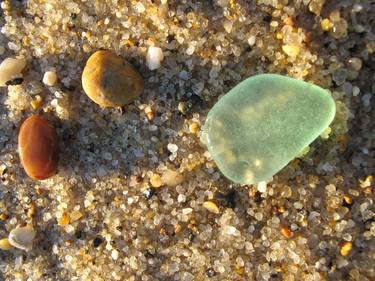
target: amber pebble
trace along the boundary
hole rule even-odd
[[[55,129],[48,121],[37,115],[33,115],[26,119],[21,126],[18,138],[18,148],[21,162],[28,176],[34,179],[39,180],[47,179],[57,173],[58,161],[58,137]]]
[[[85,92],[94,102],[103,107],[114,107],[126,105],[136,99],[142,92],[144,88],[144,81],[140,74],[135,70],[131,64],[124,59],[108,51],[98,51],[90,56],[83,71],[82,78],[82,85]]]

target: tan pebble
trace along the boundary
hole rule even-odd
[[[58,220],[58,224],[61,226],[64,226],[69,224],[70,222],[70,216],[66,213],[64,213],[62,217]]]
[[[156,173],[155,173],[153,174],[152,174],[150,178],[150,182],[152,186],[157,188],[161,186],[162,186],[163,182],[162,183],[162,179],[160,175]]]
[[[206,201],[203,203],[203,207],[209,211],[210,212],[217,214],[219,214],[219,212],[220,212],[218,207],[214,202],[210,201]]]
[[[176,234],[177,234],[181,232],[182,228],[183,227],[179,224],[176,224],[174,228],[175,235]]]
[[[36,235],[36,231],[31,227],[30,226],[27,226],[23,227],[19,227],[11,231],[8,238],[11,245],[17,248],[24,250],[30,250],[32,247],[33,241]]]
[[[152,121],[154,118],[154,114],[151,110],[151,112],[146,113],[146,115],[149,121]]]
[[[36,95],[34,99],[31,101],[31,105],[33,109],[37,109],[40,108],[41,104],[42,106],[42,99],[40,95]]]
[[[70,218],[70,222],[74,222],[80,220],[78,219],[82,218],[83,214],[79,211],[72,211],[69,216]]]
[[[144,110],[145,113],[149,121],[150,119],[150,121],[153,120],[154,116],[154,113],[151,107],[152,106],[146,106]]]
[[[283,22],[285,25],[290,25],[291,27],[294,23],[294,21],[292,17],[288,17],[284,19]]]
[[[33,179],[42,180],[51,177],[57,173],[58,159],[58,137],[55,128],[45,119],[37,115],[33,115],[25,120],[22,125],[18,137],[18,147],[21,163],[27,175]]]
[[[288,56],[293,57],[297,57],[300,52],[300,47],[296,45],[284,45],[283,44],[282,49]]]
[[[43,77],[43,80],[42,80],[45,85],[50,86],[54,86],[56,84],[57,80],[57,76],[55,72],[53,71],[49,71],[45,72],[45,73]]]
[[[173,187],[174,186],[176,186],[180,184],[184,181],[184,176],[178,172],[168,169],[164,171],[161,177],[162,181],[165,185]]]
[[[195,134],[199,131],[199,124],[195,123],[197,122],[193,122],[189,125],[189,129],[190,133]]]
[[[340,250],[340,254],[343,256],[345,256],[349,255],[349,254],[352,249],[352,243],[350,242],[345,242],[342,246]]]
[[[4,238],[0,240],[0,249],[3,250],[7,251],[11,249],[12,247],[12,246],[9,242],[8,238]]]
[[[29,208],[27,212],[27,217],[29,218],[33,218],[35,216],[37,209],[36,204],[33,202],[29,204]]]
[[[282,32],[278,32],[277,31],[276,38],[280,40],[284,38],[284,36]]]
[[[287,238],[291,238],[293,236],[293,232],[288,228],[290,227],[285,227],[287,226],[283,227],[282,226],[281,231],[282,235]]]
[[[151,106],[147,105],[144,110],[146,114],[148,120],[150,120],[154,119],[154,112],[152,110]]]
[[[107,51],[97,51],[89,58],[83,71],[82,78],[82,85],[85,92],[94,102],[103,107],[114,107],[123,106],[135,100],[143,92],[144,86],[144,81],[140,74],[135,70],[131,64],[121,57]]]

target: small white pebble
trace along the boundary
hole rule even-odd
[[[238,228],[229,225],[225,225],[223,228],[223,230],[224,234],[228,235],[239,236],[240,234],[240,232],[236,229]]]
[[[193,45],[189,45],[189,46],[186,50],[186,54],[188,55],[192,55],[195,51],[195,46]]]
[[[161,48],[157,47],[150,46],[148,49],[146,57],[146,63],[148,67],[150,70],[154,70],[160,68],[161,64],[161,61],[163,61],[164,57],[163,53]]]
[[[146,9],[145,9],[144,5],[140,2],[138,2],[134,7],[135,11],[138,13],[144,13]]]
[[[55,85],[57,80],[57,76],[55,72],[53,71],[49,71],[45,72],[45,73],[43,77],[43,83],[48,86],[53,86]]]
[[[258,183],[257,188],[258,191],[262,193],[266,192],[267,188],[267,183],[265,181],[261,181],[263,182]]]
[[[117,250],[113,250],[111,254],[111,256],[113,260],[117,260],[118,258],[119,253],[118,252]]]
[[[172,153],[176,153],[178,150],[178,146],[175,144],[170,143],[167,145],[167,149]]]
[[[191,208],[185,208],[183,209],[182,210],[182,214],[185,215],[192,213],[193,209]]]
[[[252,46],[256,43],[256,36],[253,35],[249,37],[248,39],[248,43],[251,47]]]
[[[179,203],[185,202],[186,200],[186,196],[183,194],[179,194],[177,199]]]

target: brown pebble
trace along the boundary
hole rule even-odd
[[[58,137],[55,128],[50,123],[50,122],[37,115],[33,115],[26,119],[21,126],[18,138],[18,146],[21,163],[27,175],[32,178],[38,180],[42,180],[51,177],[57,173],[58,159]]]
[[[133,101],[143,92],[144,86],[144,81],[140,74],[135,70],[131,64],[124,59],[108,51],[98,51],[91,55],[87,62],[82,75],[82,85],[85,92],[89,97],[89,98],[102,107],[116,107],[123,106]]]

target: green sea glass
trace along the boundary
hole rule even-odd
[[[234,182],[244,184],[252,184],[271,179],[273,175],[279,171],[298,155],[328,127],[335,115],[335,104],[329,92],[315,85],[284,76],[273,74],[262,74],[246,79],[233,88],[216,103],[209,113],[203,129],[203,139],[217,166],[224,175]]]

